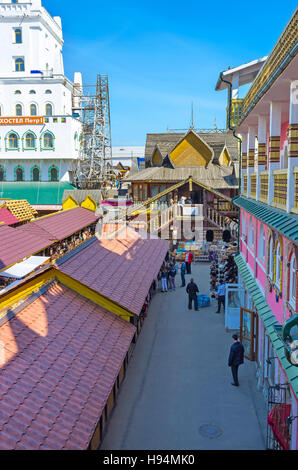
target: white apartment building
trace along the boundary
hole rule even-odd
[[[10,1],[0,0],[0,42],[1,46],[0,65],[0,181],[72,181],[79,152],[81,133],[81,119],[75,108],[78,104],[74,91],[74,83],[78,87],[82,86],[81,74],[76,72],[72,83],[64,74],[62,49],[63,45],[62,27],[60,17],[52,17],[41,4],[41,0],[17,0]]]

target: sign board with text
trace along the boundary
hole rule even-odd
[[[0,125],[43,125],[44,123],[44,117],[42,116],[32,116],[26,117],[20,116],[22,117],[0,117]]]

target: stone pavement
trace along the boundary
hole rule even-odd
[[[231,386],[232,379],[231,370],[227,365],[229,350],[232,343],[232,332],[225,332],[223,314],[215,314],[217,303],[213,300],[210,307],[201,308],[199,312],[187,310],[187,296],[184,288],[180,288],[180,275],[176,275],[176,291],[165,293],[158,292],[153,298],[149,309],[149,313],[139,337],[118,397],[117,404],[109,422],[107,432],[101,447],[102,450],[182,450],[261,450],[265,449],[266,427],[266,408],[263,396],[256,388],[255,364],[247,360],[239,369],[239,388]],[[209,264],[199,263],[192,266],[192,275],[198,284],[201,293],[209,293]],[[192,277],[187,275],[186,282]]]

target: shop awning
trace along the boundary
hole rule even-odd
[[[1,277],[4,277],[20,279],[22,278],[33,271],[38,267],[42,265],[50,259],[50,257],[38,256],[30,256],[29,258],[14,265],[5,271],[0,272]]]

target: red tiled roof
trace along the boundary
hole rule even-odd
[[[80,450],[87,449],[127,352],[136,329],[133,325],[100,307],[64,286],[56,283],[12,318],[0,327],[0,340],[4,346],[4,363],[0,370],[0,397],[1,401],[0,416],[0,449],[19,449],[34,450],[41,449],[58,450],[67,449]]]
[[[0,226],[0,270],[19,261],[26,257],[38,252],[51,245],[52,241],[46,238],[42,238],[32,233],[25,233],[19,229],[10,227],[6,225]]]
[[[52,214],[33,221],[18,228],[20,230],[28,232],[33,231],[47,234],[48,237],[53,240],[61,240],[67,237],[91,224],[95,223],[100,218],[91,211],[82,207],[75,207],[75,208]]]
[[[97,239],[74,255],[70,255],[67,260],[59,265],[60,270],[126,308],[137,315],[139,315],[151,285],[158,273],[169,247],[169,241],[158,238],[146,240],[140,234],[129,228],[126,232],[120,233],[120,238],[109,239]]]
[[[19,220],[6,208],[0,208],[0,223],[2,223],[2,222],[7,225],[15,224],[19,222]]]

